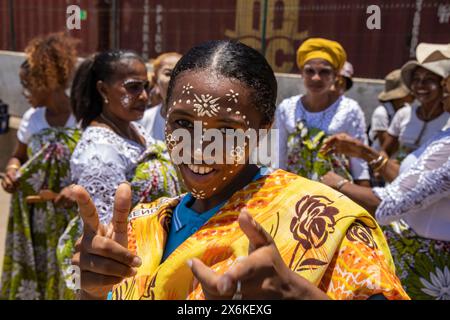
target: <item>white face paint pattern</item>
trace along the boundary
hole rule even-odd
[[[121,104],[125,109],[129,109],[131,100],[131,97],[127,94],[126,94],[122,96],[120,100],[121,100]]]
[[[192,196],[197,199],[205,199],[206,197],[206,193],[202,190],[198,191],[195,189],[193,189],[192,192]]]
[[[237,105],[238,101],[239,93],[235,93],[234,90],[230,89],[229,91],[230,92],[225,95],[229,98],[228,101],[232,101],[233,100]]]
[[[188,83],[188,84],[183,86],[182,95],[183,93],[183,95],[187,93],[189,95],[192,93],[189,91],[193,89],[193,86]]]
[[[235,163],[238,163],[243,160],[244,156],[244,148],[241,147],[241,146],[237,146],[230,151],[230,155],[233,159]]]
[[[212,117],[217,115],[220,109],[219,103],[216,102],[220,100],[220,97],[216,98],[213,98],[210,94],[206,94],[206,95],[201,94],[200,97],[198,95],[194,94],[195,98],[194,105],[194,111],[196,111],[199,117],[206,115],[209,117]]]

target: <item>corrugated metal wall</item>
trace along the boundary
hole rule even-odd
[[[15,46],[17,50],[22,50],[30,39],[36,35],[65,29],[67,4],[78,4],[88,12],[87,20],[82,22],[82,29],[70,33],[82,40],[80,51],[85,54],[115,46],[134,50],[148,58],[157,56],[160,52],[173,51],[186,52],[192,45],[211,39],[238,39],[258,49],[262,47],[262,27],[264,0],[80,0],[76,1],[60,0],[13,0],[14,12]],[[410,58],[418,42],[429,42],[450,43],[450,22],[445,18],[450,9],[450,0],[268,0],[266,43],[266,57],[277,72],[297,72],[295,61],[296,48],[306,37],[319,36],[337,40],[343,44],[356,71],[356,77],[381,78],[392,69],[399,67]],[[12,50],[9,14],[9,0],[0,0],[0,49]],[[369,30],[365,24],[369,15],[365,12],[369,5],[378,5],[381,10],[381,30]],[[113,7],[114,2],[117,8],[115,21]]]

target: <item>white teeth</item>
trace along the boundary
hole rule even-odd
[[[189,169],[195,173],[200,174],[207,174],[214,170],[212,168],[189,164],[188,167]]]

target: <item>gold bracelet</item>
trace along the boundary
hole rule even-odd
[[[384,157],[384,158],[380,165],[373,169],[375,171],[373,172],[378,172],[380,170],[386,165],[389,160],[387,157]]]
[[[343,187],[346,184],[350,182],[350,181],[346,179],[343,179],[339,181],[336,186],[336,190],[340,191]]]
[[[20,166],[16,164],[10,164],[12,165],[8,165],[6,168],[6,172],[7,171],[10,169],[16,169],[16,170],[20,169]]]

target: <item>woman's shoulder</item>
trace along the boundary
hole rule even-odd
[[[48,126],[45,119],[45,107],[37,107],[35,108],[31,108],[26,111],[22,118],[22,122],[25,123],[25,122],[30,126],[40,127],[43,126],[47,125]]]
[[[344,95],[343,97],[342,95],[340,102],[339,101],[338,111],[342,111],[348,113],[352,112],[353,113],[359,114],[363,114],[362,108],[361,107],[359,103],[355,100]]]
[[[95,126],[89,126],[84,130],[72,156],[72,160],[74,161],[82,159],[86,159],[91,157],[97,155],[102,158],[109,157],[115,158],[115,156],[120,156],[121,151],[118,145],[120,144],[120,137],[108,128],[101,127]]]

